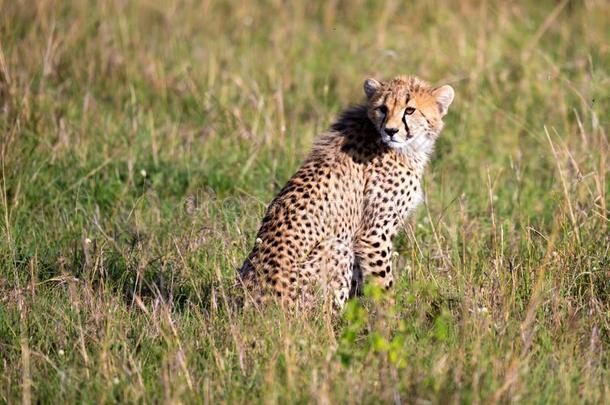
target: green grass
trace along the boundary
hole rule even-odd
[[[457,2],[342,2],[106,1],[0,0],[0,259],[0,402],[111,402],[298,403],[451,402],[600,403],[610,401],[610,151],[608,116],[610,109],[610,3],[603,1]],[[285,317],[279,310],[233,312],[224,303],[233,290],[234,273],[248,252],[266,205],[303,159],[317,134],[326,129],[342,108],[363,99],[361,84],[366,77],[388,78],[398,74],[416,74],[435,83],[451,83],[457,93],[425,180],[426,200],[396,243],[398,282],[390,296],[372,294],[350,303],[342,317]]]

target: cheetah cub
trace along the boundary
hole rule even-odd
[[[250,298],[259,303],[275,295],[284,307],[310,307],[316,299],[328,297],[336,310],[340,310],[362,283],[375,283],[387,289],[393,286],[394,273],[392,269],[392,243],[401,223],[423,199],[421,184],[422,175],[443,124],[442,120],[454,98],[454,89],[448,85],[434,88],[420,78],[400,76],[386,82],[369,79],[364,82],[366,102],[345,110],[327,133],[319,138],[303,164],[269,205],[256,238],[255,246],[239,271],[239,279]]]

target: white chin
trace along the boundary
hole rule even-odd
[[[399,149],[404,148],[407,144],[407,142],[403,141],[392,140],[388,139],[384,139],[384,143],[389,147],[395,149]]]

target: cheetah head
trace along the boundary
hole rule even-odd
[[[380,82],[371,78],[367,79],[364,83],[364,90],[367,96],[368,116],[378,130],[382,141],[390,148],[428,153],[432,148],[443,126],[442,120],[454,98],[454,89],[448,85],[433,88],[427,83],[415,77],[400,76],[386,82]]]

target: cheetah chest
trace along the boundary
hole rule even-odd
[[[420,180],[420,176],[411,168],[399,162],[380,162],[386,164],[377,164],[370,173],[370,180],[365,195],[365,216],[376,218],[385,218],[385,223],[392,223],[395,227],[401,221],[405,219],[418,204],[422,202],[423,196]]]

